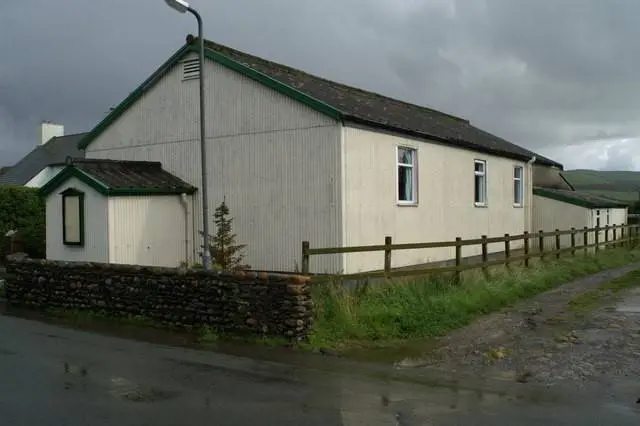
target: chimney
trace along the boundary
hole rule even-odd
[[[43,145],[48,142],[51,138],[55,137],[64,136],[64,126],[62,125],[53,123],[49,121],[42,121],[40,127],[39,131],[40,137],[40,144]]]

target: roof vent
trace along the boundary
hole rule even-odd
[[[199,78],[199,58],[193,59],[188,59],[182,62],[182,80],[185,81],[197,79]]]

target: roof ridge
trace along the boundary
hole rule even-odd
[[[54,136],[50,139],[56,139],[68,137],[77,136],[89,133],[87,132],[78,132],[76,133],[66,134],[59,136]]]
[[[71,158],[71,165],[75,164],[90,163],[124,164],[131,165],[148,165],[161,166],[161,162],[157,161],[137,160],[119,160],[111,159],[91,158],[87,158],[78,157],[74,158]]]
[[[328,79],[301,69],[297,68],[278,62],[273,61],[260,56],[236,49],[226,45],[209,40],[204,38],[205,48],[207,48],[207,44],[231,51],[242,55],[251,57],[261,61],[276,65],[280,68],[298,73],[301,73],[330,84],[339,86],[360,92],[360,93],[370,95],[399,103],[413,108],[417,108],[444,116],[470,125],[470,120],[429,107],[406,101],[376,92],[347,84]],[[192,35],[187,35],[187,44],[193,44],[199,39]],[[219,53],[224,55],[224,53],[218,52]]]

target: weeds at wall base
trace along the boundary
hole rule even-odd
[[[315,348],[350,349],[356,347],[385,347],[405,341],[440,337],[453,330],[467,325],[480,316],[503,309],[520,300],[531,297],[572,280],[604,270],[640,261],[640,250],[619,249],[602,250],[597,256],[577,253],[575,257],[564,257],[559,260],[551,259],[533,263],[530,268],[518,266],[490,268],[487,278],[480,269],[463,273],[459,285],[449,276],[436,276],[392,281],[362,288],[356,291],[348,291],[340,281],[315,286],[316,318],[308,347]]]

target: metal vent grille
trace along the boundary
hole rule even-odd
[[[189,80],[198,79],[200,74],[199,65],[199,61],[196,57],[196,59],[192,59],[186,60],[182,62],[182,80],[185,81]]]

